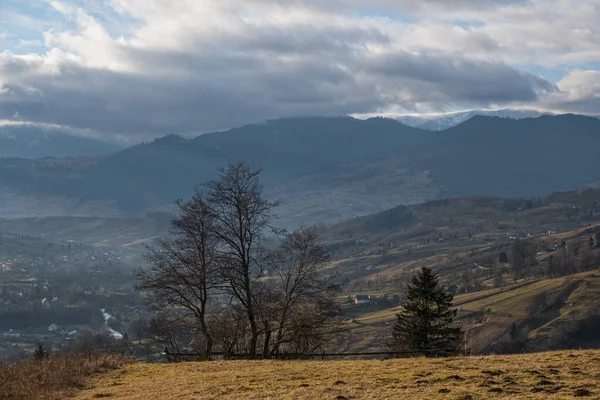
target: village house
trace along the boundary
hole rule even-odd
[[[354,304],[369,304],[371,301],[371,296],[369,295],[354,295],[353,298]]]

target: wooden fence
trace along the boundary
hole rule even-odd
[[[427,355],[432,352],[422,351],[384,351],[380,352],[363,352],[333,353],[327,352],[307,354],[283,353],[271,356],[270,359],[277,360],[306,360],[345,357],[368,357],[385,356],[391,358],[403,358],[413,356],[420,356]],[[165,354],[166,358],[169,363],[207,361],[205,354],[195,353],[185,353],[171,352],[165,347]],[[249,355],[245,354],[225,354],[222,352],[212,352],[210,356],[209,360],[222,358],[223,359],[250,359]],[[435,354],[429,354],[429,356],[438,357],[445,357],[455,355],[449,353],[435,352]],[[265,359],[262,356],[257,358]]]

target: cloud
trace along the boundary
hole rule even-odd
[[[27,122],[90,130],[108,137],[128,136],[134,140],[174,132],[186,134],[200,133],[273,118],[303,115],[331,115],[360,114],[402,110],[409,112],[441,112],[467,108],[521,106],[599,112],[596,95],[585,90],[585,85],[598,80],[593,71],[585,75],[579,65],[599,58],[600,46],[594,17],[600,17],[599,1],[588,1],[581,12],[568,7],[567,0],[461,1],[429,0],[425,1],[301,0],[206,1],[190,0],[104,0],[100,2],[48,0],[47,9],[69,21],[39,32],[46,48],[42,53],[22,54],[15,48],[0,53],[0,119],[11,119],[16,112]],[[556,82],[533,74],[538,67],[562,76]]]
[[[477,62],[458,57],[414,55],[409,53],[381,54],[367,57],[351,54],[342,46],[323,44],[322,54],[340,53],[329,62],[324,62],[314,49],[310,55],[297,57],[285,47],[269,47],[270,55],[264,56],[263,50],[255,49],[249,53],[207,53],[206,57],[174,52],[137,51],[127,53],[138,63],[148,64],[149,73],[130,73],[117,70],[95,69],[64,61],[48,65],[35,58],[6,63],[1,72],[22,77],[18,86],[6,86],[10,93],[2,102],[0,117],[5,119],[18,110],[22,116],[32,121],[63,125],[121,134],[132,133],[158,135],[169,132],[196,133],[272,118],[299,115],[340,115],[381,110],[392,104],[410,110],[489,105],[509,101],[535,100],[537,93],[552,90],[551,84],[539,78],[519,72],[501,63]],[[281,57],[273,57],[274,48]],[[41,71],[35,74],[26,74],[30,71]]]
[[[488,106],[492,104],[516,101],[535,101],[540,93],[552,92],[555,88],[550,82],[530,74],[520,72],[502,63],[496,62],[471,60],[458,55],[449,56],[440,54],[426,55],[414,55],[405,53],[384,56],[377,60],[371,72],[375,72],[386,78],[389,82],[386,88],[390,93],[406,91],[416,103],[430,103],[433,107],[436,103],[474,106],[472,105]]]
[[[566,76],[557,83],[558,91],[548,95],[541,99],[540,103],[545,108],[565,112],[576,113],[600,116],[600,71],[592,70],[575,70],[569,72]]]

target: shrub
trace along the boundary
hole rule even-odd
[[[54,357],[3,365],[0,365],[0,400],[19,400],[34,399],[55,400],[67,398],[76,390],[84,387],[88,378],[95,374],[117,368],[134,360],[119,354],[90,352],[72,355],[61,354]]]

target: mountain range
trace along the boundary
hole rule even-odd
[[[284,225],[338,221],[383,210],[401,204],[410,204],[447,197],[478,195],[509,197],[543,196],[553,192],[600,186],[600,158],[596,155],[600,144],[600,119],[575,115],[560,115],[516,120],[496,117],[476,116],[440,133],[407,126],[395,120],[379,118],[360,120],[348,117],[332,118],[319,117],[279,119],[188,139],[172,135],[103,156],[90,157],[29,159],[0,158],[0,216],[48,214],[49,206],[55,215],[139,215],[149,210],[168,208],[176,198],[188,197],[198,185],[217,176],[219,168],[242,159],[263,170],[262,179],[267,197],[281,199],[280,214]]]

